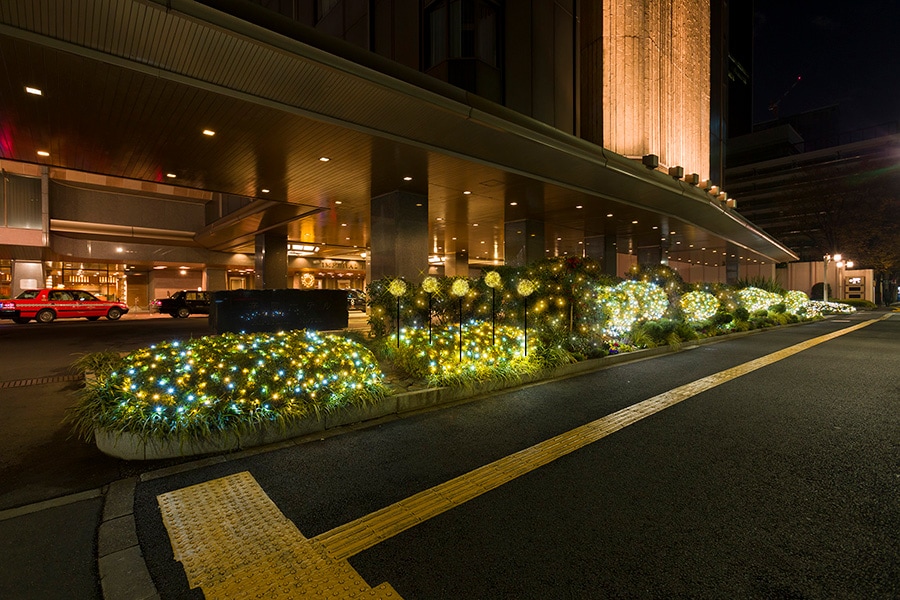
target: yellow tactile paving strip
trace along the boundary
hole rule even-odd
[[[649,416],[721,384],[878,321],[870,320],[790,347],[671,390],[513,454],[313,538],[307,540],[266,495],[249,473],[245,472],[160,495],[158,499],[176,558],[183,563],[191,587],[201,587],[208,599],[259,598],[385,598],[401,598],[387,583],[371,589],[347,562],[348,558],[412,527]]]
[[[372,589],[345,560],[336,560],[328,556],[321,544],[304,537],[292,522],[285,517],[248,472],[236,474],[157,496],[163,519],[171,540],[175,559],[182,562],[190,587],[201,587],[207,599],[356,599],[360,598],[402,600],[388,583]]]

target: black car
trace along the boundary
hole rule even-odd
[[[357,310],[365,312],[366,310],[366,296],[362,291],[350,289],[352,290],[348,290],[348,310]]]
[[[207,291],[181,290],[166,298],[154,300],[152,304],[156,311],[162,314],[168,314],[174,317],[181,318],[185,318],[192,314],[204,314],[208,315],[210,311],[211,293]]]

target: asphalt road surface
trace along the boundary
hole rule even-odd
[[[883,315],[868,313],[736,338],[661,357],[619,365],[594,373],[522,388],[448,408],[385,421],[336,436],[165,475],[144,477],[136,489],[135,514],[142,551],[162,598],[201,598],[201,591],[188,589],[183,565],[173,560],[171,540],[161,520],[157,496],[232,474],[249,472],[264,492],[307,538],[322,538],[356,518],[368,522],[368,515],[535,445],[652,398],[666,398],[694,383],[685,399],[448,509],[353,553],[348,562],[372,586],[387,582],[406,600],[477,598],[553,599],[640,598],[900,598],[900,318],[882,320],[786,356],[775,352]],[[770,364],[749,370],[753,360],[775,357]]]

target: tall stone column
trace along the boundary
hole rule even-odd
[[[505,222],[504,239],[504,248],[505,264],[509,266],[523,266],[546,258],[545,247],[545,232],[544,222],[536,219],[523,219]]]
[[[738,248],[729,244],[726,249],[725,267],[726,281],[727,284],[735,284],[740,278],[739,265]]]
[[[228,289],[227,273],[227,269],[219,267],[206,267],[203,273],[203,286],[206,291],[219,291]]]
[[[255,289],[283,289],[287,287],[287,233],[273,231],[259,234],[255,236],[255,272],[254,277]]]
[[[428,210],[427,195],[411,192],[397,190],[372,198],[371,203],[371,281],[386,277],[403,277],[411,281],[420,282],[428,271]]]

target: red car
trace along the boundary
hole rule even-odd
[[[41,289],[39,290],[25,290],[14,299],[0,300],[0,319],[12,319],[15,323],[24,324],[34,319],[41,323],[49,323],[58,318],[85,318],[94,321],[103,316],[110,320],[117,320],[130,309],[125,303],[104,301],[85,291],[72,289]]]

